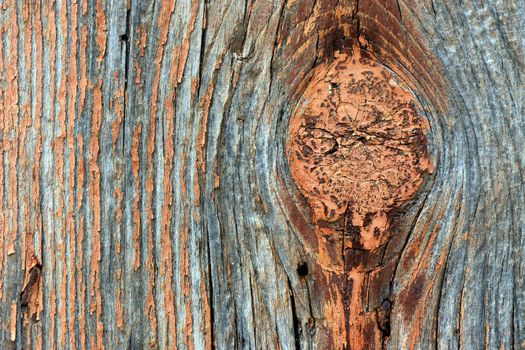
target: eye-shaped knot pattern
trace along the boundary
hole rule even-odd
[[[287,151],[292,176],[311,208],[313,223],[326,227],[341,221],[345,214],[351,213],[350,218],[354,227],[369,228],[376,237],[387,228],[386,213],[410,199],[423,183],[424,175],[430,171],[427,141],[428,121],[418,113],[418,106],[414,95],[386,68],[357,52],[352,56],[337,52],[332,63],[319,65],[315,70],[312,79],[306,88],[290,121],[290,134]]]

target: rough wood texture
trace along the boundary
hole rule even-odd
[[[408,91],[397,78],[355,46],[351,57],[335,51],[335,57],[330,64],[322,64],[317,67],[291,118],[287,154],[293,179],[308,203],[311,226],[315,232],[315,237],[309,237],[311,230],[305,233],[305,251],[315,257],[315,263],[321,267],[327,286],[321,289],[325,297],[323,315],[330,315],[325,326],[330,329],[330,348],[342,348],[346,345],[353,349],[381,348],[384,339],[390,335],[389,315],[391,304],[389,297],[390,283],[400,250],[398,248],[393,255],[391,237],[400,235],[397,215],[391,215],[402,208],[417,192],[431,170],[426,139],[429,124],[418,114],[415,96]],[[387,313],[380,316],[380,309]]]
[[[525,349],[525,153],[523,145],[525,134],[525,6],[522,0],[457,1],[453,0],[251,0],[103,1],[69,0],[39,1],[5,0],[0,7],[0,349],[144,349],[239,349],[411,348],[422,349]],[[362,51],[390,70],[416,98],[421,123],[428,123],[427,139],[431,166],[406,201],[388,207],[388,240],[379,263],[372,254],[346,254],[344,265],[365,261],[379,270],[366,281],[367,303],[356,297],[351,274],[332,274],[311,248],[318,237],[317,218],[286,154],[295,109],[319,65],[330,65],[339,54],[355,57]],[[371,334],[353,329],[352,311],[373,305]]]

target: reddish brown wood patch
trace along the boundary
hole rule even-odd
[[[334,339],[334,348],[366,348],[365,338],[372,349],[381,345],[387,322],[384,318],[390,312],[384,307],[390,303],[382,300],[371,302],[371,296],[384,294],[377,290],[389,285],[393,266],[383,266],[382,252],[395,230],[390,218],[393,211],[406,203],[417,193],[431,169],[427,143],[428,122],[418,112],[418,104],[412,92],[392,73],[356,48],[353,56],[337,52],[332,62],[318,65],[290,121],[289,137],[287,153],[292,176],[310,208],[311,223],[317,238],[316,262],[326,273],[330,298],[326,303],[326,314],[338,328],[333,328],[334,333],[339,333],[340,340]],[[375,283],[379,275],[384,283]],[[340,333],[342,323],[344,328],[345,335]]]
[[[349,208],[355,226],[371,228],[358,244],[370,250],[379,243],[374,236],[374,229],[383,232],[386,228],[386,212],[408,200],[422,184],[424,175],[429,169],[426,141],[427,122],[417,112],[413,95],[400,85],[396,78],[383,67],[366,58],[338,53],[332,63],[319,66],[304,94],[301,102],[290,122],[290,139],[288,147],[288,154],[293,178],[308,201],[312,209],[312,216],[315,222],[337,222]],[[363,224],[371,220],[367,226]]]

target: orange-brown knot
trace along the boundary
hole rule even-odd
[[[372,250],[380,246],[387,237],[381,234],[388,229],[387,213],[410,199],[423,183],[424,177],[430,170],[426,133],[428,128],[427,120],[419,115],[415,96],[391,72],[357,50],[353,56],[337,52],[333,61],[317,67],[309,84],[306,88],[290,121],[290,130],[287,152],[292,176],[310,206],[313,223],[319,232],[325,235],[346,231],[348,227],[358,227],[359,237],[357,243],[361,249]]]

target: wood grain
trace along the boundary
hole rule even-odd
[[[315,244],[303,247],[313,257],[328,285],[322,289],[325,296],[323,314],[330,315],[325,326],[331,330],[331,348],[373,349],[380,348],[389,335],[390,285],[400,249],[393,250],[390,242],[393,236],[400,235],[398,214],[408,206],[432,171],[427,142],[428,122],[418,112],[419,106],[414,95],[404,86],[403,82],[356,45],[351,56],[336,51],[331,62],[317,66],[291,117],[287,153],[292,178],[308,204],[309,219],[316,238],[305,237],[305,241],[314,240]]]
[[[521,0],[454,1],[450,0],[290,0],[136,1],[68,0],[38,1],[4,0],[0,12],[0,348],[11,349],[323,349],[327,348],[456,349],[519,349],[525,347],[525,188],[524,184],[525,84],[525,6]],[[308,199],[295,179],[287,154],[292,116],[317,68],[334,61],[337,54],[356,55],[357,47],[402,80],[416,100],[422,120],[428,120],[428,156],[433,167],[407,202],[389,208],[388,221],[392,235],[385,248],[382,271],[367,282],[375,310],[377,343],[365,334],[357,344],[349,324],[339,323],[355,294],[344,274],[338,281],[326,277],[326,267],[310,249],[317,245],[316,224]]]

